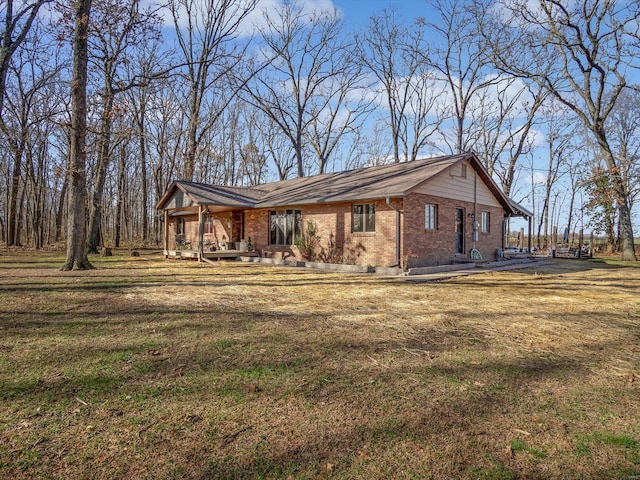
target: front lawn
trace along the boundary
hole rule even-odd
[[[4,253],[0,258],[0,478],[113,479],[323,478],[358,479],[394,478],[437,479],[637,479],[640,474],[640,266],[600,261],[555,260],[553,264],[518,271],[492,272],[435,283],[412,284],[400,278],[318,272],[311,270],[223,262],[214,266],[186,261],[164,261],[157,256],[92,258],[97,270],[60,273],[61,253]]]

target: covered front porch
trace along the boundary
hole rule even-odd
[[[155,207],[163,212],[164,228],[164,238],[163,251],[165,258],[206,260],[215,259],[228,259],[258,256],[258,252],[254,251],[250,238],[245,239],[245,210],[252,205],[250,199],[243,197],[238,189],[227,187],[209,190],[200,185],[192,186],[187,190],[183,184],[174,184]]]
[[[180,259],[196,259],[200,262],[204,259],[233,259],[241,257],[253,257],[258,255],[250,241],[244,240],[244,213],[240,211],[220,211],[214,207],[199,205],[195,208],[165,209],[164,214],[164,247],[163,251],[165,258]]]
[[[164,250],[164,254],[165,258],[176,259],[200,259],[198,260],[207,259],[211,260],[232,259],[238,259],[244,257],[255,257],[259,256],[259,253],[255,251],[225,250],[211,251],[206,251],[201,252],[196,249],[188,249],[186,250]]]

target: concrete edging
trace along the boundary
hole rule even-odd
[[[401,269],[392,267],[381,267],[365,266],[342,264],[315,262],[311,262],[277,259],[261,257],[241,257],[241,261],[249,263],[256,263],[270,265],[307,268],[330,271],[352,273],[370,273],[390,275],[399,275],[403,273]]]

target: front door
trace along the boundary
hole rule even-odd
[[[232,222],[231,241],[235,243],[235,242],[239,242],[244,239],[244,211],[233,211],[231,216]]]
[[[464,254],[464,209],[460,208],[456,208],[455,225],[455,254]]]

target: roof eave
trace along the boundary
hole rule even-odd
[[[338,198],[322,199],[318,199],[302,201],[298,201],[283,203],[259,203],[255,205],[255,209],[279,208],[281,207],[321,204],[349,203],[376,200],[383,200],[388,197],[391,198],[405,198],[405,192],[396,192],[394,193],[390,193]]]
[[[475,170],[480,176],[485,184],[502,205],[506,213],[513,216],[518,216],[518,213],[514,207],[510,198],[506,196],[506,195],[494,180],[481,162],[475,153],[471,152],[467,155],[466,159],[470,161]]]
[[[194,205],[200,205],[196,198],[192,196],[184,186],[178,181],[174,181],[165,194],[156,204],[156,210],[163,210],[164,206],[173,195],[176,189],[180,189],[185,195],[191,199]]]

